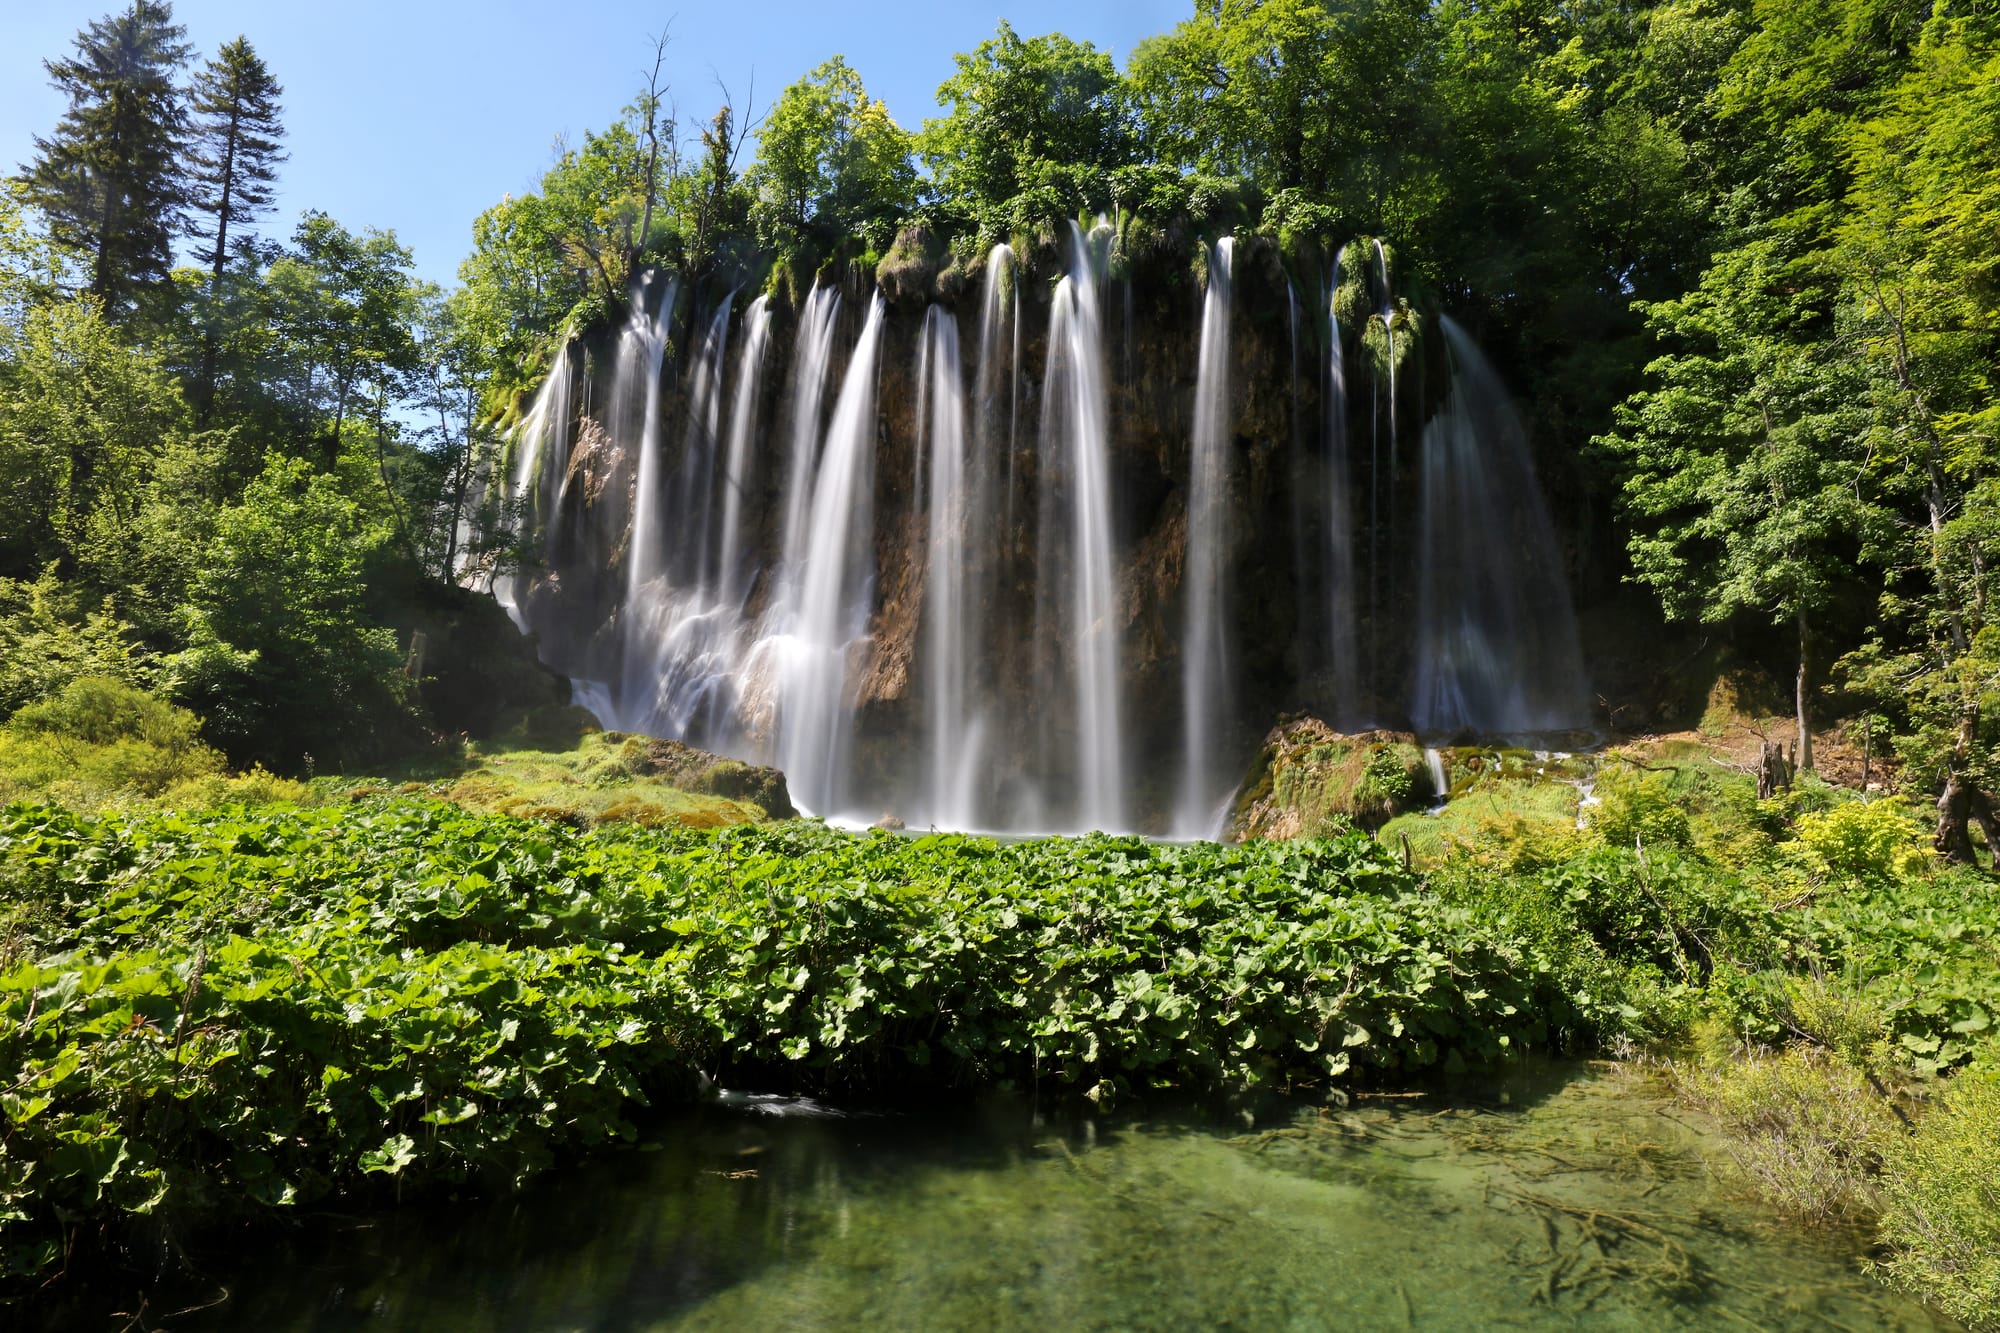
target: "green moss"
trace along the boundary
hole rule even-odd
[[[418,785],[419,791],[477,811],[537,818],[579,827],[625,822],[650,827],[717,828],[790,815],[781,780],[772,771],[708,756],[683,746],[617,733],[588,732],[566,748],[472,748],[467,755],[474,767]]]

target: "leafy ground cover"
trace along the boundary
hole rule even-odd
[[[705,1080],[853,1097],[939,1093],[1011,1082],[1098,1100],[1167,1087],[1220,1090],[1394,1079],[1534,1048],[1667,1051],[1682,1092],[1734,1134],[1746,1180],[1800,1219],[1881,1220],[1889,1280],[1950,1290],[1955,1312],[1993,1319],[1983,1176],[1959,1168],[1996,1123],[1983,1079],[2000,1066],[2000,900],[1982,874],[1938,863],[1913,810],[1809,784],[1770,802],[1725,770],[1689,763],[1601,769],[1585,819],[1484,817],[1422,860],[1353,829],[1313,841],[1171,847],[1109,836],[1000,844],[977,837],[860,835],[795,821],[713,829],[496,814],[411,795],[331,798],[206,813],[14,805],[0,822],[0,1244],[14,1285],[55,1271],[75,1249],[300,1204],[459,1182],[499,1188],[566,1155],[630,1136],[645,1107],[696,1095]],[[553,756],[558,775],[657,761],[608,736]]]
[[[0,977],[0,1052],[8,1132],[0,1145],[0,1235],[15,1279],[49,1271],[83,1234],[146,1217],[164,1220],[293,1204],[385,1181],[512,1179],[568,1151],[630,1134],[636,1107],[691,1093],[706,1072],[778,1086],[858,1092],[1023,1080],[1101,1098],[1139,1087],[1298,1084],[1498,1057],[1507,1050],[1588,1041],[1625,1021],[1613,982],[1576,991],[1508,925],[1428,894],[1395,860],[1358,833],[1327,842],[1174,848],[1104,837],[1000,845],[980,838],[859,836],[794,822],[712,832],[613,826],[587,831],[405,799],[330,808],[87,817],[43,806],[14,806],[0,822],[6,970]]]

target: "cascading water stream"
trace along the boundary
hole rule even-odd
[[[1014,256],[1011,247],[1000,242],[988,254],[981,304],[980,331],[974,400],[976,454],[983,467],[990,467],[995,458],[1005,455],[1005,524],[1011,529],[1013,506],[1015,429],[1018,406],[1019,321],[1010,298],[1014,289]],[[1001,429],[1002,406],[1005,410],[1005,430]]]
[[[642,585],[658,575],[661,555],[660,482],[660,383],[667,341],[667,324],[671,320],[677,294],[677,283],[669,280],[657,308],[650,312],[637,300],[621,339],[618,355],[618,381],[613,392],[622,413],[633,413],[633,395],[637,395],[639,462],[633,493],[627,549],[627,607],[637,603]]]
[[[566,343],[554,358],[548,375],[535,393],[528,410],[514,430],[514,468],[501,497],[508,511],[504,516],[510,527],[517,519],[527,530],[539,532],[541,549],[550,550],[556,538],[561,492],[557,483],[567,476],[570,426],[573,418],[570,348]],[[488,579],[490,591],[520,626],[518,577],[512,572],[504,572]],[[470,524],[462,517],[457,527],[458,572],[462,577],[475,562],[470,557]],[[474,495],[484,488],[475,478]]]
[[[1360,664],[1357,643],[1352,520],[1347,431],[1347,389],[1342,332],[1332,296],[1339,290],[1346,247],[1336,252],[1327,307],[1328,357],[1323,418],[1326,473],[1327,588],[1331,668],[1337,725],[1351,725],[1359,705]]]
[[[1562,564],[1519,418],[1490,363],[1454,320],[1438,319],[1451,364],[1451,381],[1444,405],[1422,436],[1422,527],[1419,570],[1418,630],[1412,718],[1420,733],[1441,737],[1462,731],[1519,736],[1581,728],[1589,723],[1588,697],[1576,625]]]
[[[729,438],[722,480],[722,520],[716,553],[717,599],[722,606],[740,611],[745,588],[754,557],[751,551],[745,549],[743,515],[752,480],[763,369],[769,345],[771,325],[770,297],[761,295],[751,305],[745,315],[746,336],[738,364],[736,389],[729,419]]]
[[[814,479],[797,582],[798,598],[780,668],[779,754],[794,797],[803,807],[824,814],[849,813],[847,754],[853,715],[850,699],[850,657],[866,633],[873,588],[873,488],[877,387],[885,303],[879,295],[873,299],[826,432],[826,441]]]
[[[982,512],[972,474],[978,460],[969,458],[957,323],[951,313],[934,306],[926,314],[924,332],[928,414],[919,424],[928,445],[929,488],[924,656],[930,755],[926,817],[931,824],[952,828],[979,827],[982,815],[975,796],[978,777],[984,770],[984,719],[974,700],[976,640],[972,618],[976,571],[985,552]]]
[[[676,582],[709,589],[713,582],[711,538],[716,496],[716,468],[723,389],[722,383],[734,291],[717,304],[695,358],[688,389],[680,466],[671,489],[669,509],[680,520],[674,572]]]
[[[1231,265],[1233,260],[1233,239],[1218,239],[1210,256],[1198,355],[1197,383],[1189,455],[1188,525],[1181,662],[1183,721],[1181,791],[1175,815],[1175,834],[1188,839],[1217,835],[1235,776],[1221,771],[1219,741],[1228,734],[1228,709],[1233,696],[1225,629],[1227,617],[1224,574],[1228,548],[1227,513]]]
[[[809,294],[799,318],[790,383],[789,440],[782,533],[783,579],[795,586],[804,556],[813,479],[818,463],[823,397],[831,358],[833,335],[840,299],[837,288],[819,286]]]
[[[1088,237],[1072,223],[1070,270],[1054,289],[1043,397],[1042,485],[1044,520],[1060,528],[1067,559],[1041,571],[1042,580],[1058,592],[1055,630],[1067,650],[1073,717],[1075,792],[1068,819],[1057,818],[1058,826],[1113,830],[1125,827],[1125,770],[1119,634],[1115,608],[1108,407],[1099,298],[1101,226]],[[1044,771],[1063,771],[1050,755]]]

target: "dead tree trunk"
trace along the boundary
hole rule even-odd
[[[1762,743],[1758,768],[1758,799],[1771,799],[1779,790],[1787,790],[1793,784],[1794,766],[1780,743],[1766,740]]]
[[[1991,806],[1966,773],[1978,720],[1978,711],[1975,705],[1962,712],[1952,755],[1948,763],[1944,788],[1937,802],[1937,820],[1933,842],[1934,848],[1946,859],[1968,865],[1976,863],[1968,825],[1976,806],[1983,816],[1981,821],[1991,845],[1993,838]]]

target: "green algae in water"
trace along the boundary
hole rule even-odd
[[[1711,1172],[1717,1152],[1632,1075],[1570,1068],[1448,1094],[1364,1097],[1342,1107],[1275,1102],[1225,1120],[1150,1112],[1044,1123],[1018,1103],[952,1114],[840,1116],[812,1104],[743,1098],[660,1127],[649,1150],[592,1165],[488,1208],[408,1210],[323,1237],[232,1282],[230,1300],[187,1326],[297,1330],[1014,1329],[1517,1329],[1803,1328],[1932,1330],[1955,1326],[1860,1276],[1858,1236],[1798,1233],[1767,1217]]]

